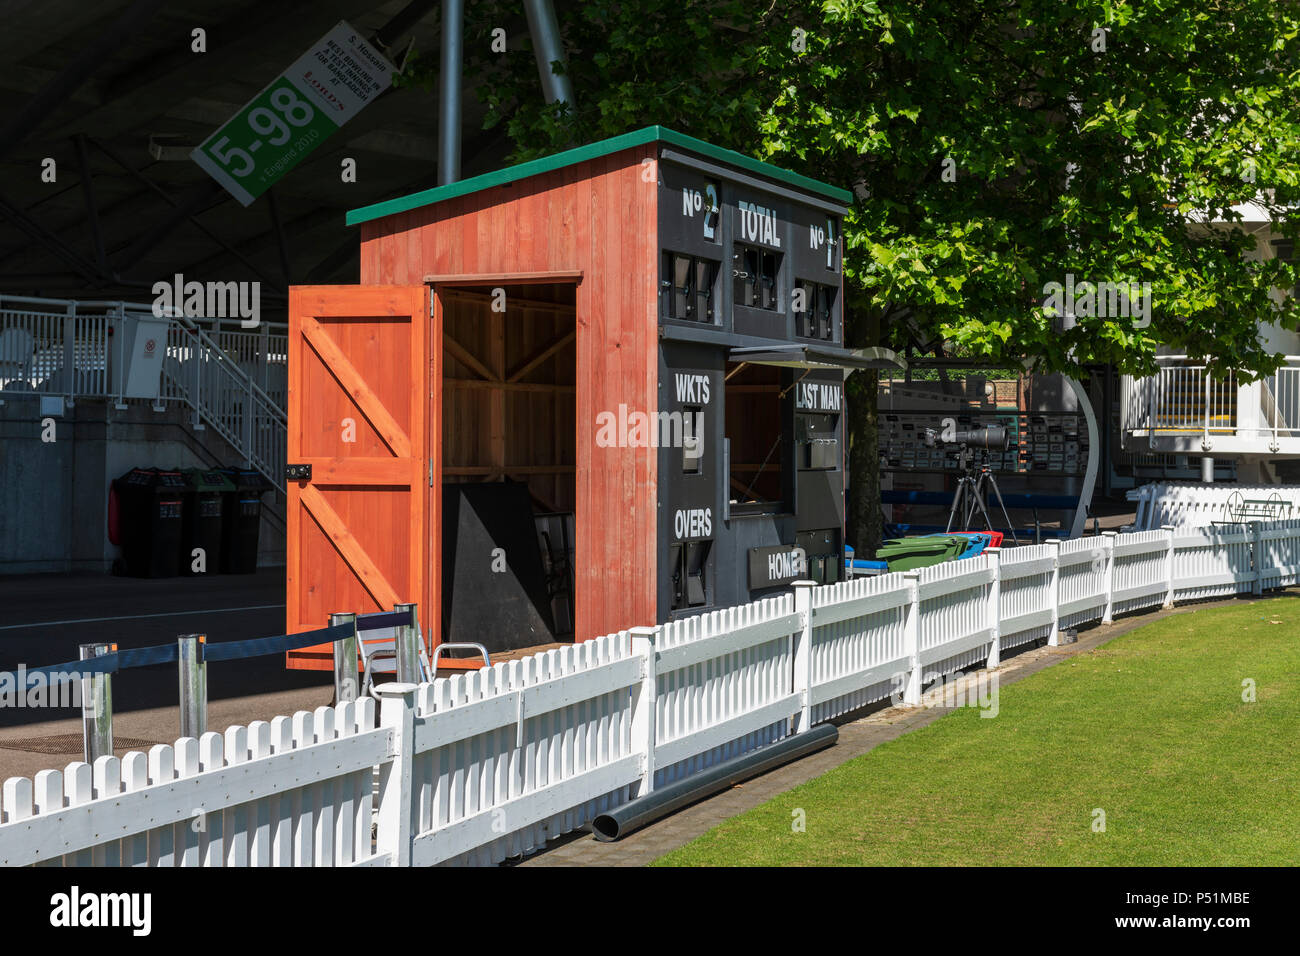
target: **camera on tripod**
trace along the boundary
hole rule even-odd
[[[923,435],[924,443],[932,448],[939,444],[959,446],[958,460],[962,473],[957,483],[949,514],[946,530],[951,532],[956,524],[962,530],[971,530],[976,516],[982,518],[982,527],[992,531],[993,523],[987,506],[990,495],[999,507],[1013,542],[1019,544],[988,459],[988,452],[1008,450],[1010,444],[1007,428],[994,425],[967,430],[949,432],[947,428],[942,432],[926,427]],[[977,455],[982,459],[978,465],[974,460]]]
[[[953,432],[950,438],[943,438],[941,432],[928,427],[924,431],[924,444],[932,448],[939,444],[956,444],[966,448],[990,451],[1005,451],[1009,446],[1008,430],[1002,426],[985,426],[979,428]]]

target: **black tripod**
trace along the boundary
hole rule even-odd
[[[959,462],[963,473],[955,490],[948,521],[945,531],[951,531],[960,512],[962,518],[959,530],[969,531],[977,510],[983,519],[985,530],[993,531],[993,525],[986,503],[990,488],[1002,513],[1014,544],[1018,545],[1018,541],[994,475],[985,454],[977,464],[974,460],[974,450],[964,446],[959,453]]]

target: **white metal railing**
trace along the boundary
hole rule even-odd
[[[1217,436],[1228,435],[1262,442],[1261,450],[1279,451],[1281,440],[1300,437],[1300,356],[1285,356],[1285,364],[1274,373],[1251,383],[1242,383],[1233,372],[1223,379],[1215,379],[1203,364],[1190,364],[1185,356],[1160,356],[1162,366],[1154,376],[1142,378],[1124,375],[1121,380],[1122,421],[1125,432],[1143,432],[1153,439],[1160,435],[1199,434],[1208,442]]]
[[[184,403],[191,411],[193,426],[211,426],[252,466],[283,492],[287,429],[287,336],[281,327],[264,326],[255,331],[223,327],[220,319],[172,317],[157,397],[140,401]],[[108,398],[121,406],[134,400],[122,397],[125,374],[114,376],[113,368],[125,366],[112,333],[126,318],[154,314],[149,304],[118,302],[92,302],[7,296],[0,297],[0,398],[7,394],[63,395],[67,398]]]
[[[281,331],[272,332],[268,329],[257,331],[233,330],[222,328],[218,330],[207,330],[222,352],[234,360],[280,408],[287,408],[287,360],[288,335]]]
[[[223,351],[208,333],[185,318],[174,319],[169,328],[167,352],[162,369],[162,389],[164,397],[183,401],[193,410],[193,423],[210,425],[255,468],[283,492],[287,434],[287,414],[284,408],[262,389],[236,360]]]
[[[796,584],[793,593],[652,628],[637,628],[432,683],[382,685],[379,728],[369,699],[179,740],[175,744],[9,779],[0,788],[0,865],[49,864],[409,866],[445,863],[490,865],[535,849],[633,797],[877,700],[921,705],[923,687],[968,667],[998,667],[1004,650],[1041,638],[1057,644],[1062,629],[1148,607],[1290,586],[1300,581],[1300,519],[1228,529],[1171,529],[1096,537],[1000,551],[931,568],[827,585]]]

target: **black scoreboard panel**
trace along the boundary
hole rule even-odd
[[[757,364],[730,357],[732,348],[762,345],[818,345],[842,348],[842,207],[817,196],[680,153],[662,156],[658,165],[659,324],[661,332],[657,415],[661,423],[688,422],[686,447],[662,443],[657,449],[657,601],[659,621],[678,619],[788,591],[791,581],[806,578],[828,583],[842,578],[844,505],[844,395],[842,370]]]
[[[658,565],[666,571],[659,576],[659,605],[679,612],[718,606],[717,555],[714,546],[723,524],[727,476],[723,472],[723,379],[724,353],[712,347],[683,343],[664,343],[661,349],[658,420],[671,439],[680,421],[682,442],[678,445],[671,441],[658,449]]]
[[[748,181],[738,181],[666,159],[659,163],[659,234],[660,256],[659,315],[661,322],[703,324],[749,337],[842,344],[842,217],[837,213],[803,203]]]
[[[925,428],[941,432],[945,417],[955,420],[957,430],[962,431],[997,425],[1007,428],[1010,444],[1006,451],[989,451],[989,462],[995,473],[1009,475],[1046,475],[1066,477],[1082,477],[1088,461],[1088,433],[1085,416],[1080,413],[1039,414],[1010,411],[954,414],[949,410],[881,412],[878,417],[879,452],[882,470],[906,472],[959,472],[958,446],[939,444],[932,448],[924,444]]]

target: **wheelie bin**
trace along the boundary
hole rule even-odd
[[[230,468],[221,470],[234,486],[234,490],[226,492],[223,513],[223,530],[221,554],[221,569],[223,573],[250,574],[256,572],[262,502],[262,495],[273,487],[258,471]]]
[[[111,489],[117,500],[117,533],[122,550],[121,571],[129,576],[158,578],[176,576],[179,572],[179,559],[185,486],[184,478],[178,473],[153,469],[134,468],[114,481]]]
[[[955,559],[963,553],[968,545],[968,539],[952,535],[908,537],[886,541],[876,552],[876,558],[887,563],[890,572],[920,569]]]
[[[183,575],[220,572],[223,547],[223,517],[226,495],[236,492],[236,485],[225,472],[215,469],[189,468],[181,472],[187,484],[181,531],[180,568]]]

